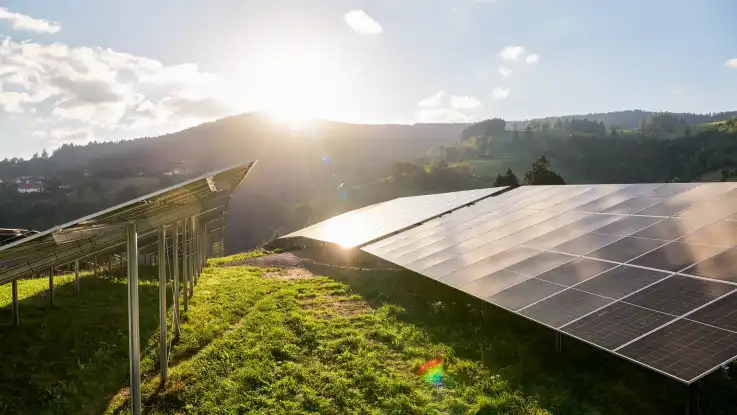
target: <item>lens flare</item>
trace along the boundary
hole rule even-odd
[[[417,373],[424,378],[427,382],[432,384],[436,386],[442,386],[443,384],[444,369],[443,366],[443,359],[437,358],[429,361],[420,366]]]

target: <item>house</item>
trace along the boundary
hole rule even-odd
[[[44,188],[42,182],[34,182],[32,183],[23,183],[18,185],[17,190],[20,193],[30,194],[31,193],[40,193],[44,191]]]
[[[32,176],[21,176],[16,179],[15,183],[19,185],[24,185],[31,184],[35,182]]]
[[[176,168],[172,170],[164,173],[165,176],[178,176],[185,175],[189,174],[189,172],[183,169]]]

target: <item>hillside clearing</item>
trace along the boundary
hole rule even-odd
[[[141,326],[143,339],[144,407],[147,414],[319,414],[589,414],[672,413],[683,408],[683,386],[566,338],[563,355],[555,354],[553,332],[504,312],[482,307],[480,302],[412,273],[399,271],[364,271],[300,264],[274,269],[267,259],[260,263],[266,268],[230,266],[261,254],[255,253],[220,259],[203,273],[182,324],[182,338],[173,344],[168,382],[160,389],[157,370],[156,287],[152,269],[142,269]],[[22,328],[4,327],[0,351],[4,357],[0,380],[0,413],[127,413],[127,342],[124,280],[84,277],[79,297],[69,282],[57,286],[57,306],[52,309],[41,298],[47,279],[23,281],[21,285],[35,286],[21,304]],[[708,378],[702,388],[702,411],[729,414],[736,397],[730,382],[718,376]],[[422,364],[437,358],[444,360],[443,387],[435,386],[416,373]]]

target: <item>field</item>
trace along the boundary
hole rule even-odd
[[[480,302],[413,273],[397,271],[365,271],[331,268],[270,269],[227,265],[261,253],[215,260],[202,276],[187,314],[183,317],[181,338],[172,345],[169,380],[160,388],[157,370],[157,289],[152,269],[143,268],[140,289],[145,413],[150,414],[584,414],[678,414],[683,408],[686,387],[568,338],[564,339],[563,354],[555,353],[553,332],[502,311],[482,307]],[[47,279],[21,281],[21,328],[3,326],[0,332],[0,413],[57,414],[92,413],[127,414],[127,324],[125,282],[115,278],[84,276],[80,295],[75,294],[71,277],[59,277],[55,308],[42,297]],[[702,413],[732,413],[737,398],[732,381],[716,373],[701,384]],[[433,359],[443,359],[442,385],[435,384],[416,374],[421,365]],[[7,285],[0,288],[0,306],[8,305]],[[1,321],[12,321],[6,309]]]

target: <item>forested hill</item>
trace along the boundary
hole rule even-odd
[[[82,146],[65,145],[50,154],[43,154],[30,160],[7,158],[0,163],[0,227],[43,229],[214,169],[258,159],[260,163],[234,197],[231,220],[231,248],[247,248],[268,239],[293,203],[333,194],[342,182],[347,186],[380,177],[394,161],[412,159],[433,147],[456,141],[465,124],[361,125],[322,121],[300,130],[285,128],[263,114],[251,113],[218,120],[168,135],[111,143],[92,143]],[[18,194],[15,182],[20,177],[28,177],[44,189],[42,194]],[[184,171],[183,175],[170,175],[173,170]]]
[[[587,120],[599,123],[604,123],[607,128],[613,127],[617,129],[635,129],[640,127],[643,122],[654,116],[667,114],[682,120],[688,124],[693,125],[702,124],[725,120],[732,118],[737,116],[737,111],[720,112],[710,113],[684,113],[658,112],[639,110],[626,110],[624,111],[618,111],[602,113],[595,113],[535,118],[536,121],[554,123],[559,119],[562,121],[581,120],[587,119]],[[510,121],[510,124],[514,124],[520,129],[524,129],[530,120],[523,121]]]

